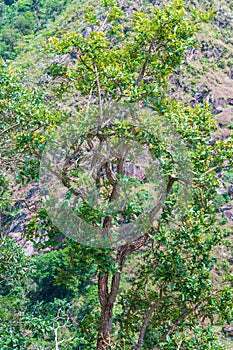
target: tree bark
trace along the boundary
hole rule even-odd
[[[97,346],[97,350],[104,350],[111,349],[111,343],[112,325],[113,303],[109,303],[107,299],[106,301],[101,307],[101,324],[98,335]]]
[[[101,307],[101,313],[100,328],[98,333],[97,346],[97,350],[104,350],[109,349],[110,341],[110,336],[112,332],[112,315],[113,307],[114,303],[109,300],[108,282],[108,278],[109,278],[108,274],[101,275],[101,273],[99,273],[98,280],[98,291],[99,299]]]
[[[125,244],[120,248],[118,250],[116,259],[118,263],[118,271],[112,276],[111,283],[111,287],[110,292],[108,287],[109,281],[109,274],[106,273],[104,274],[99,273],[98,280],[98,291],[99,299],[101,307],[101,313],[100,326],[98,334],[97,345],[97,350],[104,350],[113,349],[111,342],[112,324],[113,309],[119,290],[121,275],[125,262],[129,255],[143,246],[148,239],[150,234],[147,233],[134,242]]]

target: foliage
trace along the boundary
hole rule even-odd
[[[92,287],[88,288],[90,281],[90,275],[87,266],[82,269],[82,281],[79,282],[80,278],[75,277],[74,263],[72,266],[72,276],[63,275],[64,264],[68,270],[71,257],[68,253],[70,249],[50,252],[44,254],[30,257],[26,257],[22,249],[9,238],[5,238],[1,240],[0,251],[1,255],[0,264],[0,276],[1,280],[0,301],[0,314],[1,318],[0,335],[0,349],[46,349],[55,348],[56,342],[55,334],[57,330],[59,349],[66,349],[68,340],[70,349],[76,349],[79,345],[88,344],[88,336],[90,342],[96,329],[93,329],[85,339],[82,335],[87,325],[86,316],[89,322],[94,319],[90,314],[94,307],[96,302],[96,293]],[[79,276],[80,270],[76,270],[76,275]],[[82,328],[82,334],[79,332]]]
[[[53,111],[44,104],[42,94],[38,89],[26,87],[22,80],[23,72],[15,71],[7,67],[3,62],[0,66],[0,80],[1,84],[0,99],[0,109],[2,120],[0,129],[1,137],[1,144],[2,160],[5,169],[9,169],[12,165],[17,172],[17,179],[21,182],[28,181],[28,179],[38,179],[38,166],[39,162],[38,155],[42,152],[46,138],[45,128],[49,125],[59,124],[66,116],[57,111]],[[21,157],[18,151],[20,149]],[[22,160],[22,153],[24,155]]]
[[[13,59],[16,55],[17,42],[23,37],[31,34],[35,34],[39,30],[44,28],[48,21],[54,21],[59,14],[64,10],[69,1],[65,0],[54,0],[56,1],[45,0],[47,1],[39,0],[34,1],[30,0],[17,0],[15,1],[4,1],[1,5],[0,12],[1,10],[2,16],[0,26],[0,50],[1,56],[5,59]]]

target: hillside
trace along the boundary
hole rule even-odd
[[[53,25],[58,15],[64,11],[69,1],[65,0],[51,1],[14,0],[10,1],[1,1],[0,6],[1,21],[0,24],[0,48],[1,56],[5,59],[14,59],[20,51],[18,44],[22,39],[27,41],[33,39],[37,34],[42,29]]]
[[[189,101],[192,105],[205,99],[213,105],[213,112],[219,125],[221,134],[227,135],[232,122],[231,118],[232,112],[232,69],[233,41],[232,43],[233,21],[232,15],[233,5],[227,1],[196,1],[185,1],[188,10],[195,8],[203,10],[207,8],[212,8],[216,9],[213,21],[202,24],[201,30],[197,38],[199,44],[197,48],[187,53],[187,59],[180,72],[178,71],[172,82],[173,86],[173,96]],[[37,71],[39,75],[46,65],[46,57],[42,49],[42,44],[47,37],[55,35],[64,31],[75,30],[79,32],[85,29],[85,22],[82,9],[83,1],[76,2],[59,0],[55,1],[34,1],[6,1],[1,3],[2,19],[0,26],[0,48],[1,56],[5,59],[14,59],[25,67],[29,67],[30,76]],[[147,6],[147,2],[136,3],[124,1],[124,6],[133,8]],[[150,1],[151,6],[162,1]],[[91,7],[95,2],[89,1]]]

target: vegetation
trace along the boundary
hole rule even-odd
[[[88,7],[82,11],[80,22],[86,24],[78,31],[66,31],[45,40],[43,57],[46,63],[46,75],[50,80],[49,86],[32,85],[27,80],[27,74],[2,60],[1,73],[0,110],[3,122],[0,129],[3,168],[0,180],[2,185],[0,203],[4,218],[14,200],[14,183],[23,184],[39,180],[40,163],[45,151],[63,150],[63,145],[70,146],[65,155],[65,163],[58,177],[65,189],[65,196],[60,211],[56,211],[56,222],[51,214],[58,206],[52,180],[46,195],[50,198],[36,207],[25,233],[43,253],[25,257],[23,250],[7,237],[1,240],[0,274],[2,286],[0,290],[2,324],[0,335],[1,349],[154,349],[203,349],[219,350],[225,348],[214,331],[214,326],[232,322],[232,277],[225,263],[221,276],[216,276],[216,249],[224,245],[224,231],[217,221],[216,202],[221,201],[217,194],[220,182],[216,175],[232,167],[232,137],[209,143],[217,127],[207,103],[202,103],[192,107],[169,96],[169,81],[177,68],[185,61],[186,53],[196,45],[195,34],[200,28],[199,24],[212,18],[212,11],[190,17],[182,1],[178,0],[162,6],[142,6],[135,9],[111,0],[104,0],[98,8]],[[16,29],[18,37],[34,33],[55,17],[51,2],[5,1],[2,8],[7,10],[6,20],[2,25],[1,33]],[[126,170],[128,165],[137,164],[138,157],[149,157],[149,166],[142,168],[142,175],[136,176]],[[82,164],[86,164],[87,157],[99,162],[92,177],[83,172]],[[125,225],[129,231],[130,224],[137,227],[124,239],[114,236]],[[12,58],[16,51],[14,45],[3,47],[3,58]],[[64,10],[67,2],[58,0],[55,11]],[[50,178],[54,179],[54,171],[45,164]],[[66,224],[73,213],[79,225],[71,221]],[[97,195],[97,206],[92,194]],[[8,42],[2,38],[2,45]]]
[[[36,1],[30,0],[21,0],[15,1],[1,1],[0,6],[1,21],[0,24],[0,48],[1,56],[5,59],[13,59],[17,53],[17,45],[22,37],[30,37],[50,23],[53,22],[59,13],[64,10],[69,1],[65,0],[46,1],[40,0]]]

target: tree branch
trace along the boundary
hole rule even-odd
[[[5,129],[0,132],[0,136],[1,136],[5,133],[14,128],[20,125],[20,123],[17,123]]]
[[[136,84],[136,86],[139,86],[145,74],[149,59],[149,57],[151,53],[153,45],[153,42],[151,42],[147,55],[140,72],[137,79]]]
[[[98,93],[99,112],[100,116],[100,126],[103,120],[103,106],[101,92],[101,88],[99,80],[99,74],[97,66],[94,60],[93,59],[93,64],[96,80],[97,89]]]

